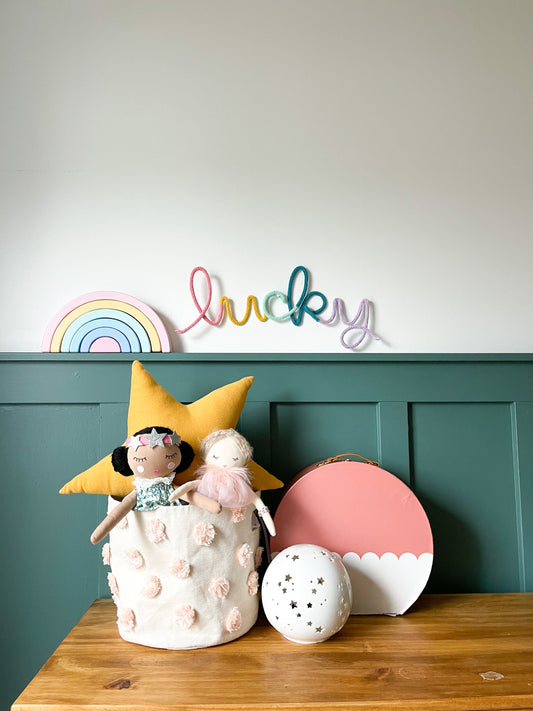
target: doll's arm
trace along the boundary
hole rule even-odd
[[[210,512],[218,514],[222,508],[220,503],[196,491],[192,490],[181,495],[179,498]]]
[[[133,490],[115,507],[109,513],[106,517],[97,527],[93,532],[90,538],[91,543],[96,544],[102,540],[136,505],[137,499],[137,491]]]
[[[169,501],[176,501],[178,498],[188,502],[212,513],[220,513],[222,507],[221,507],[220,503],[196,491],[199,482],[192,480],[176,488],[173,493],[169,496]]]
[[[169,501],[171,502],[183,497],[183,495],[188,493],[197,488],[199,482],[194,480],[185,483],[175,488],[173,492],[169,495]]]
[[[274,523],[268,508],[259,496],[259,495],[254,492],[252,502],[256,508],[258,516],[262,518],[266,525],[267,529],[271,536],[276,536],[276,531]]]

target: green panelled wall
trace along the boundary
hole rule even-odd
[[[141,354],[139,359],[162,386],[181,402],[193,401],[215,388],[250,374],[255,377],[238,427],[254,444],[255,459],[286,483],[307,465],[343,452],[355,452],[377,461],[412,487],[428,513],[435,540],[435,565],[426,591],[435,592],[533,591],[533,355],[395,355]],[[89,544],[88,535],[105,513],[105,497],[81,495],[61,496],[57,493],[62,484],[107,454],[125,435],[132,355],[4,354],[0,356],[0,424],[2,455],[2,621],[1,638],[2,678],[0,705],[7,708],[95,597],[109,596],[100,549]],[[263,496],[275,510],[281,490]]]

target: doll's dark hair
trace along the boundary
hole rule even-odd
[[[111,459],[114,470],[124,476],[132,476],[134,473],[128,463],[127,457],[128,447],[121,446],[114,449]],[[172,473],[178,473],[188,469],[192,462],[194,457],[194,452],[190,444],[182,439],[180,444],[181,460],[178,466],[174,469]],[[166,427],[147,427],[133,434],[136,435],[150,434],[154,428],[158,434],[172,434],[172,430]]]

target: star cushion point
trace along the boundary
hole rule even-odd
[[[200,442],[214,430],[235,428],[254,378],[248,376],[214,390],[188,405],[181,404],[173,397],[150,375],[139,361],[133,361],[132,366],[130,397],[127,422],[127,432],[130,437],[149,423],[158,423],[172,429],[193,447],[195,455],[192,465],[185,471],[176,476],[175,484],[181,484],[194,478],[196,470],[202,463],[198,453]],[[60,490],[60,494],[82,493],[103,494],[121,498],[133,491],[133,484],[128,477],[124,477],[113,470],[110,453],[94,465],[67,482]],[[252,460],[249,465],[252,476],[252,485],[257,491],[279,488],[284,484]]]

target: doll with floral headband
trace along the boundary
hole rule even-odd
[[[176,474],[185,470],[191,465],[194,455],[193,448],[171,429],[163,427],[150,427],[139,431],[127,439],[125,445],[116,448],[112,454],[112,465],[116,471],[124,476],[133,476],[134,490],[129,494],[115,507],[95,530],[91,536],[91,542],[95,544],[104,538],[131,510],[142,511],[150,511],[162,506],[181,506],[183,501],[197,505],[214,513],[220,512],[221,506],[215,501],[196,491],[187,492],[171,498],[175,490],[173,481]]]
[[[251,446],[245,438],[233,429],[216,430],[201,441],[200,454],[205,463],[197,470],[196,480],[188,482],[177,488],[170,496],[171,501],[190,493],[195,492],[219,502],[222,507],[237,508],[253,503],[271,535],[275,536],[275,527],[268,509],[251,486],[251,475],[247,465],[252,458],[253,451]]]

